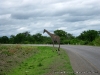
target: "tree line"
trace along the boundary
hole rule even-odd
[[[88,45],[99,45],[100,47],[100,31],[92,30],[83,31],[80,35],[76,37],[71,34],[66,32],[67,31],[61,30],[55,30],[54,33],[55,34],[59,36],[60,36],[61,42],[61,44],[73,44]],[[52,44],[51,38],[48,36],[44,36],[40,33],[37,33],[33,35],[30,34],[30,32],[26,31],[27,32],[19,33],[16,35],[11,35],[10,37],[4,36],[0,37],[0,43],[3,44]]]

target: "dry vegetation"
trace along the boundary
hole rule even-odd
[[[37,52],[36,47],[22,47],[19,45],[14,45],[16,46],[12,45],[14,46],[8,45],[9,46],[1,45],[0,46],[0,75],[5,75],[8,71],[9,73],[10,69],[13,69],[11,68],[15,67],[21,63],[23,63],[24,60],[30,57]]]
[[[69,58],[68,57],[65,51],[61,49],[60,55],[59,56],[55,50],[53,53],[52,49],[53,49],[52,47],[42,46],[29,46],[13,45],[0,45],[0,75],[75,75],[70,64]]]

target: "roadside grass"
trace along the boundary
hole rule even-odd
[[[44,46],[29,46],[13,45],[8,46],[4,45],[0,45],[0,75],[76,75],[72,73],[74,72],[73,71],[71,66],[70,63],[69,57],[68,57],[66,52],[62,49],[61,48],[60,55],[55,51],[53,53],[52,49],[53,49],[52,47]]]

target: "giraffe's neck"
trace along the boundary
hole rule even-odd
[[[48,33],[47,34],[51,36],[52,34],[46,30],[44,31]]]

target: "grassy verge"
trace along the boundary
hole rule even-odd
[[[59,56],[55,50],[53,53],[52,49],[53,49],[52,47],[42,46],[23,46],[17,45],[13,46],[12,44],[12,46],[8,46],[0,45],[0,75],[62,75],[60,74],[67,75],[76,75],[72,73],[73,71],[70,64],[69,59],[65,51],[63,50],[60,51],[60,55]]]

